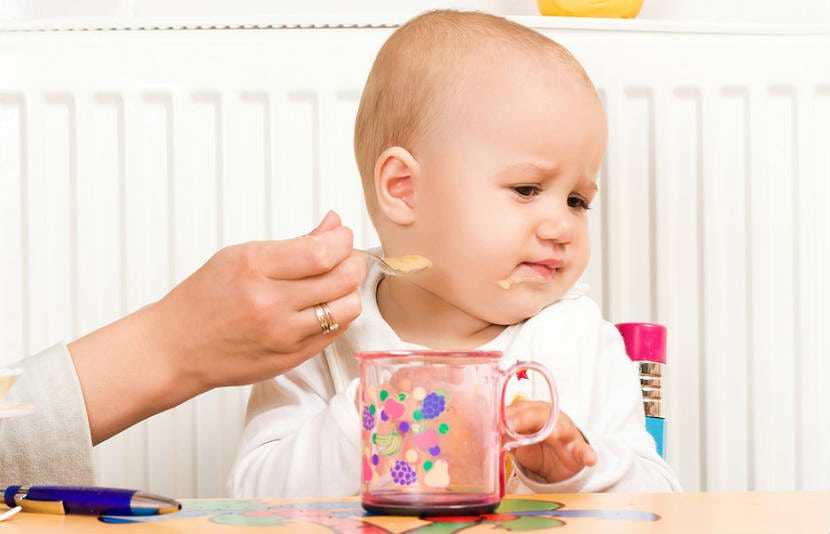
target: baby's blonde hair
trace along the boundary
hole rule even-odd
[[[376,208],[374,194],[374,167],[377,159],[388,147],[399,146],[411,151],[417,139],[425,133],[429,125],[452,93],[455,83],[467,70],[501,59],[481,54],[507,49],[517,50],[540,60],[540,68],[564,67],[593,88],[590,79],[574,57],[561,45],[531,29],[500,17],[479,12],[465,12],[449,10],[437,10],[424,13],[405,23],[392,34],[380,49],[368,77],[357,113],[354,136],[354,149],[369,214],[374,218]]]

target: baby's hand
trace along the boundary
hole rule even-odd
[[[560,411],[555,428],[546,439],[536,444],[520,447],[513,450],[514,459],[526,469],[550,483],[556,483],[570,478],[586,466],[594,466],[597,460],[597,455],[570,418],[564,413]],[[506,408],[507,424],[517,433],[528,434],[538,431],[549,418],[550,403],[534,401],[518,400]]]

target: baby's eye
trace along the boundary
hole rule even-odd
[[[514,192],[518,195],[523,198],[530,198],[539,194],[541,190],[539,186],[535,185],[521,185],[519,186],[513,186],[512,188]]]
[[[575,208],[581,210],[586,210],[590,209],[589,203],[583,198],[579,196],[575,195],[571,195],[568,199],[568,207]]]

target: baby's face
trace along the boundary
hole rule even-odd
[[[540,74],[541,65],[530,61],[519,61],[507,67],[486,68],[482,66],[468,76],[429,134],[420,140],[414,155],[422,168],[414,194],[418,220],[411,230],[412,249],[430,258],[434,266],[422,279],[424,286],[467,313],[494,324],[512,324],[530,316],[561,297],[581,277],[589,258],[588,208],[596,194],[596,178],[605,150],[606,127],[603,109],[593,89],[570,77],[558,82],[554,74]],[[497,282],[508,279],[522,281],[507,288]]]

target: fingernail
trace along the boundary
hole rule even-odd
[[[587,465],[592,466],[596,464],[597,458],[596,452],[591,448],[590,448],[583,453],[583,463]]]
[[[336,219],[337,217],[336,213],[332,210],[328,210],[317,226],[310,232],[305,235],[313,235],[322,231],[326,231],[323,229],[331,229],[337,225]]]
[[[319,229],[323,227],[332,214],[332,210],[328,210],[324,216],[318,224],[314,229],[313,231],[319,230]]]

